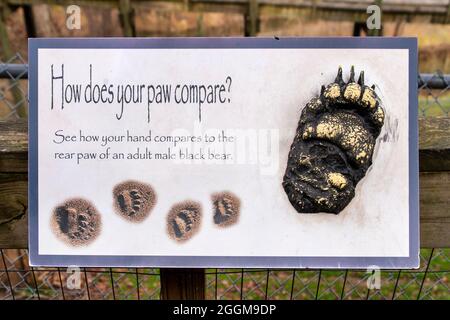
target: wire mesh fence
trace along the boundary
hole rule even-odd
[[[448,117],[450,110],[450,92],[449,88],[450,84],[450,75],[445,75],[440,72],[437,72],[433,74],[423,74],[419,75],[418,83],[419,89],[419,117],[443,116]]]
[[[27,93],[27,83],[26,79],[27,73],[27,66],[21,55],[17,53],[12,57],[5,61],[0,61],[0,119],[3,120],[13,119],[22,117],[26,117],[27,113],[28,100]]]
[[[373,270],[316,270],[206,269],[206,299],[376,299],[450,299],[449,281],[450,263],[450,248],[421,249],[421,265],[419,270],[384,270],[376,275],[380,281],[379,286],[369,286],[367,282],[375,280]],[[159,269],[99,268],[68,269],[64,268],[33,268],[28,265],[28,253],[26,249],[0,249],[0,300],[21,299],[87,299],[91,300],[160,299],[160,278]],[[0,120],[9,120],[27,116],[27,67],[21,55],[17,54],[6,61],[0,61]],[[418,79],[419,95],[419,117],[449,116],[450,106],[450,76],[437,72],[433,74],[421,74]]]
[[[346,300],[439,299],[449,299],[450,249],[421,249],[421,267],[417,270],[384,270],[379,273],[379,287],[367,286],[374,273],[366,270],[323,270],[269,269],[206,269],[206,299],[266,300],[277,299],[328,300]],[[0,300],[23,299],[56,300],[60,299],[109,300],[127,300],[132,299],[147,300],[160,298],[160,277],[158,269],[112,268],[80,268],[75,274],[71,268],[32,268],[27,265],[27,250],[3,249],[1,253],[0,270]],[[70,284],[74,275],[79,281],[79,287],[73,288]]]

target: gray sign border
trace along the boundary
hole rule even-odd
[[[55,266],[118,267],[158,267],[227,268],[342,268],[359,269],[375,266],[384,269],[418,268],[420,263],[419,252],[419,208],[418,159],[418,93],[417,88],[418,70],[417,38],[383,38],[379,37],[361,38],[344,37],[334,38],[321,37],[317,38],[280,38],[275,38],[43,38],[29,39],[29,155],[29,184],[28,188],[29,204],[29,254],[31,266]],[[128,48],[132,49],[195,48],[266,49],[306,48],[317,49],[407,49],[409,53],[409,215],[409,255],[405,257],[318,257],[254,256],[250,257],[238,256],[118,256],[48,255],[39,255],[38,244],[38,96],[38,50],[42,48],[96,48],[101,49]]]

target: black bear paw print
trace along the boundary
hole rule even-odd
[[[312,98],[302,110],[295,137],[290,149],[286,171],[283,180],[283,187],[293,207],[300,213],[309,213],[324,212],[337,214],[345,208],[354,196],[357,183],[363,178],[371,164],[374,147],[384,122],[385,113],[381,105],[381,101],[375,91],[375,86],[369,87],[364,84],[364,72],[361,72],[357,83],[355,79],[354,67],[352,65],[347,83],[343,79],[342,68],[339,67],[337,76],[334,82],[322,87],[320,96]]]

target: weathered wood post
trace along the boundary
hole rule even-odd
[[[129,37],[135,37],[136,35],[136,31],[134,23],[134,12],[130,0],[119,0],[119,14],[124,34],[124,36]]]
[[[248,4],[245,16],[244,15],[245,25],[245,36],[256,36],[257,32],[258,32],[259,16],[259,6],[257,0],[248,0]]]
[[[160,268],[161,290],[161,299],[168,300],[205,300],[205,269],[168,269]]]

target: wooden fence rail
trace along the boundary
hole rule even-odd
[[[419,120],[420,144],[419,158],[420,164],[420,201],[421,247],[450,247],[450,118],[428,118]],[[27,248],[27,203],[28,151],[27,120],[0,122],[0,248]]]
[[[419,120],[420,144],[419,156],[420,166],[420,211],[421,247],[450,247],[450,130],[450,118],[430,118]],[[27,123],[25,119],[15,121],[0,121],[0,248],[24,248],[28,247],[27,240],[28,202],[27,198],[28,176],[28,146]],[[195,299],[200,300],[205,298],[205,274],[204,269],[160,269],[161,299]]]

